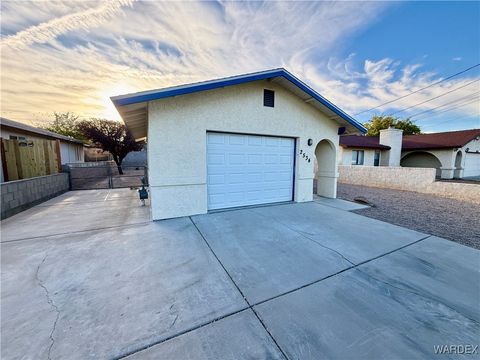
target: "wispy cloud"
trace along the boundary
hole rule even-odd
[[[2,46],[8,46],[16,48],[26,47],[35,43],[45,43],[56,38],[58,36],[67,32],[77,30],[87,30],[91,28],[96,27],[115,17],[120,9],[124,6],[131,5],[134,0],[109,0],[97,7],[87,9],[47,21],[38,25],[32,26],[13,35],[3,38],[1,42]]]
[[[443,76],[426,70],[421,64],[410,64],[404,65],[391,59],[369,60],[354,62],[355,58],[353,54],[345,60],[339,60],[335,65],[330,61],[329,72],[323,72],[313,65],[305,74],[312,82],[317,84],[323,94],[343,106],[353,114],[393,100],[428,86],[441,80]],[[479,102],[480,90],[480,82],[474,80],[479,78],[473,71],[469,77],[454,78],[374,110],[362,114],[359,118],[365,120],[374,114],[385,114],[396,113],[401,117],[412,116],[420,112],[437,108],[448,103],[453,103],[448,107],[439,108],[439,111],[448,109],[461,104],[456,110],[456,114],[480,116]],[[432,117],[437,111],[432,111],[421,117]],[[459,101],[465,98],[472,101]],[[406,109],[417,104],[418,106]],[[349,69],[342,72],[341,69]]]

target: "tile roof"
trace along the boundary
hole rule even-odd
[[[480,136],[480,129],[472,129],[470,130],[465,130],[446,132],[424,134],[412,135],[404,135],[402,142],[402,150],[431,149],[439,149],[458,148],[463,146],[472,140]],[[340,144],[342,147],[351,148],[383,149],[387,150],[391,147],[380,144],[378,136],[369,136],[347,135],[345,136],[340,136]]]
[[[348,148],[357,148],[376,149],[389,150],[390,148],[389,146],[383,145],[379,143],[379,136],[370,136],[348,135],[344,136],[340,136],[340,146]]]
[[[480,129],[472,129],[470,130],[466,130],[446,132],[435,133],[415,135],[407,135],[403,136],[402,148],[403,150],[426,149],[454,148],[461,147],[477,137],[480,137]]]

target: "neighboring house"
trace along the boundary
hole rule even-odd
[[[113,157],[110,152],[102,150],[102,149],[93,144],[84,144],[84,156],[85,162],[96,162],[113,161]]]
[[[75,139],[35,127],[1,117],[0,120],[0,126],[1,138],[6,139],[27,140],[59,140],[60,146],[61,164],[84,162],[83,141]],[[4,181],[3,176],[3,169],[1,179],[2,183]]]
[[[311,201],[313,197],[314,161],[318,161],[317,182],[317,193],[332,198],[336,196],[338,134],[367,132],[363,126],[284,69],[276,69],[267,71],[192,84],[113,97],[112,100],[126,124],[136,138],[148,137],[149,180],[152,214],[154,220],[205,213],[210,210],[258,204],[291,201],[300,202]]]
[[[340,149],[339,164],[346,165],[387,166],[420,167],[437,169],[437,176],[446,179],[480,177],[480,129],[402,136],[402,130],[391,129],[381,130],[379,137],[349,135],[340,137]]]

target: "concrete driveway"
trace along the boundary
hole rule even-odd
[[[70,192],[2,222],[1,267],[1,356],[6,359],[114,358],[151,359],[316,359],[435,358],[434,345],[477,345],[480,334],[480,252],[449,241],[367,218],[341,209],[346,204],[327,201],[251,208],[156,222],[149,222],[149,209],[139,205],[135,192],[130,190]]]

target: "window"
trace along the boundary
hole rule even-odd
[[[264,106],[269,107],[274,107],[274,91],[270,90],[264,89]]]
[[[379,166],[380,158],[380,151],[378,150],[376,150],[374,154],[374,166]]]
[[[12,140],[26,140],[26,138],[22,136],[17,136],[11,135],[8,137]]]
[[[362,150],[352,150],[352,165],[363,165],[364,163],[364,151]]]

